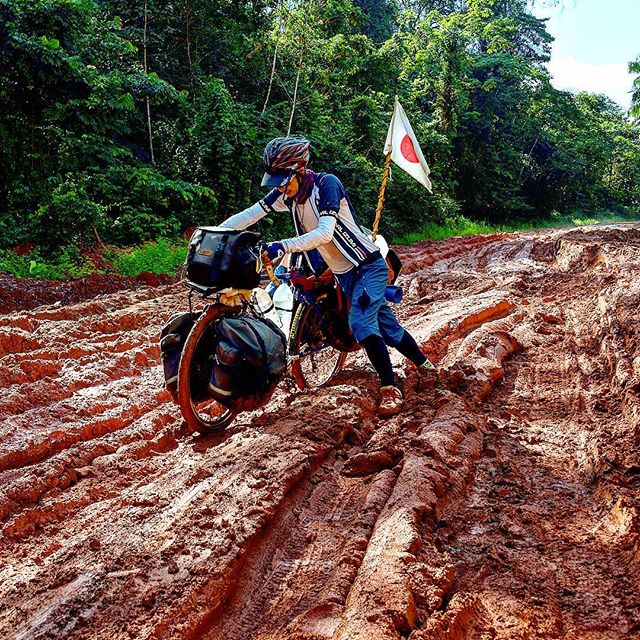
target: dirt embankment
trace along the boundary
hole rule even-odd
[[[640,484],[640,225],[459,239],[404,248],[406,297],[399,314],[443,371],[438,386],[416,392],[414,375],[395,359],[407,401],[403,415],[383,422],[374,417],[377,383],[361,355],[351,356],[346,369],[330,387],[314,393],[296,393],[285,383],[263,410],[242,416],[224,433],[206,438],[188,433],[162,385],[157,336],[166,317],[187,304],[179,284],[119,292],[76,303],[4,314],[0,331],[0,519],[0,632],[9,638],[157,638],[346,640],[535,638],[616,639],[640,637],[640,521],[637,513]]]
[[[149,273],[145,273],[135,277],[128,277],[113,275],[102,275],[96,274],[80,278],[76,278],[63,281],[51,281],[39,279],[21,279],[11,275],[0,274],[0,313],[5,314],[10,312],[35,308],[46,304],[69,305],[90,299],[101,294],[112,293],[123,290],[132,290],[147,286],[159,286],[175,281],[171,277]]]

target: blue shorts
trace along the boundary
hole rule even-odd
[[[372,335],[377,335],[382,337],[387,345],[395,348],[403,337],[404,329],[399,323],[385,298],[385,290],[389,274],[387,265],[383,257],[378,259],[359,268],[355,268],[343,274],[337,274],[337,278],[342,288],[350,300],[349,324],[358,343]]]

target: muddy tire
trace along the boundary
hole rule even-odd
[[[292,373],[300,389],[315,388],[320,387],[330,382],[341,369],[348,354],[338,350],[329,345],[322,329],[320,318],[312,306],[306,305],[300,305],[297,309],[292,322],[290,337],[290,353],[295,355],[291,365]]]
[[[206,434],[223,429],[231,423],[237,414],[210,397],[203,399],[198,398],[196,389],[199,384],[199,377],[196,368],[201,349],[205,348],[210,349],[205,343],[214,339],[214,322],[217,317],[226,312],[227,308],[218,306],[211,306],[205,311],[194,325],[185,343],[179,366],[177,400],[184,418],[190,429]]]

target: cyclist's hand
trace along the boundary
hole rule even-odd
[[[281,242],[273,242],[268,244],[266,248],[266,252],[270,260],[275,260],[283,257],[285,253],[283,246]]]
[[[275,276],[273,268],[272,255],[279,256],[285,255],[281,243],[272,243],[268,245],[261,245],[260,248],[262,262],[262,266],[266,272],[271,281],[276,287],[279,286],[280,282]],[[270,253],[270,248],[274,247],[276,244],[281,248],[276,255],[275,251]]]

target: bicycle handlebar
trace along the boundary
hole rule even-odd
[[[321,286],[327,285],[334,280],[332,272],[328,269],[320,275],[308,277],[303,276],[295,269],[286,269],[284,272],[276,274],[273,267],[273,263],[266,251],[266,244],[262,243],[259,247],[259,253],[261,261],[261,265],[267,273],[267,278],[262,277],[263,282],[266,278],[277,287],[284,282],[288,282],[307,291],[314,290],[318,285]]]

